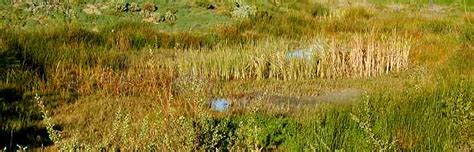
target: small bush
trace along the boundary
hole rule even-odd
[[[241,117],[235,120],[238,122],[239,126],[236,130],[237,138],[238,136],[236,146],[241,147],[245,147],[246,149],[263,150],[276,150],[276,146],[277,147],[286,143],[289,139],[294,138],[297,134],[299,124],[294,120],[288,117],[282,116],[270,116],[259,114],[252,115],[248,115]]]
[[[215,150],[222,151],[226,151],[230,149],[236,141],[235,132],[238,126],[235,122],[228,118],[218,119],[208,119],[202,118],[204,119],[197,121],[200,122],[196,124],[197,130],[198,130],[197,139],[198,146],[207,151],[211,151]]]

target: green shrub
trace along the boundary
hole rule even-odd
[[[198,146],[204,150],[209,151],[217,150],[220,151],[226,151],[230,150],[230,148],[234,146],[236,137],[236,130],[238,125],[229,118],[216,119],[202,118],[196,122],[195,126],[198,132],[197,136],[197,140]]]
[[[270,150],[275,150],[278,146],[286,144],[289,139],[294,138],[297,134],[299,127],[298,123],[293,119],[289,117],[281,116],[270,116],[259,114],[254,115],[246,115],[242,117],[237,117],[236,121],[238,122],[239,126],[236,130],[237,140],[237,146],[247,148],[245,149],[263,150],[261,149]]]

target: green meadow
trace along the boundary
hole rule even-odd
[[[0,2],[0,151],[474,151],[474,2],[467,0],[360,0],[356,1],[306,0],[225,1],[221,0],[150,0],[128,1],[124,0],[106,1],[79,0],[59,1],[14,0]]]

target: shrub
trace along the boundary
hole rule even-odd
[[[198,132],[197,136],[197,140],[198,146],[207,151],[211,151],[215,150],[222,151],[230,150],[234,145],[236,141],[235,132],[239,124],[235,124],[232,120],[228,118],[218,119],[201,118],[196,125]]]

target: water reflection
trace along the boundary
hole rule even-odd
[[[226,99],[222,98],[218,98],[218,99],[211,100],[210,105],[212,110],[220,112],[223,112],[229,109],[230,105],[230,101]]]

